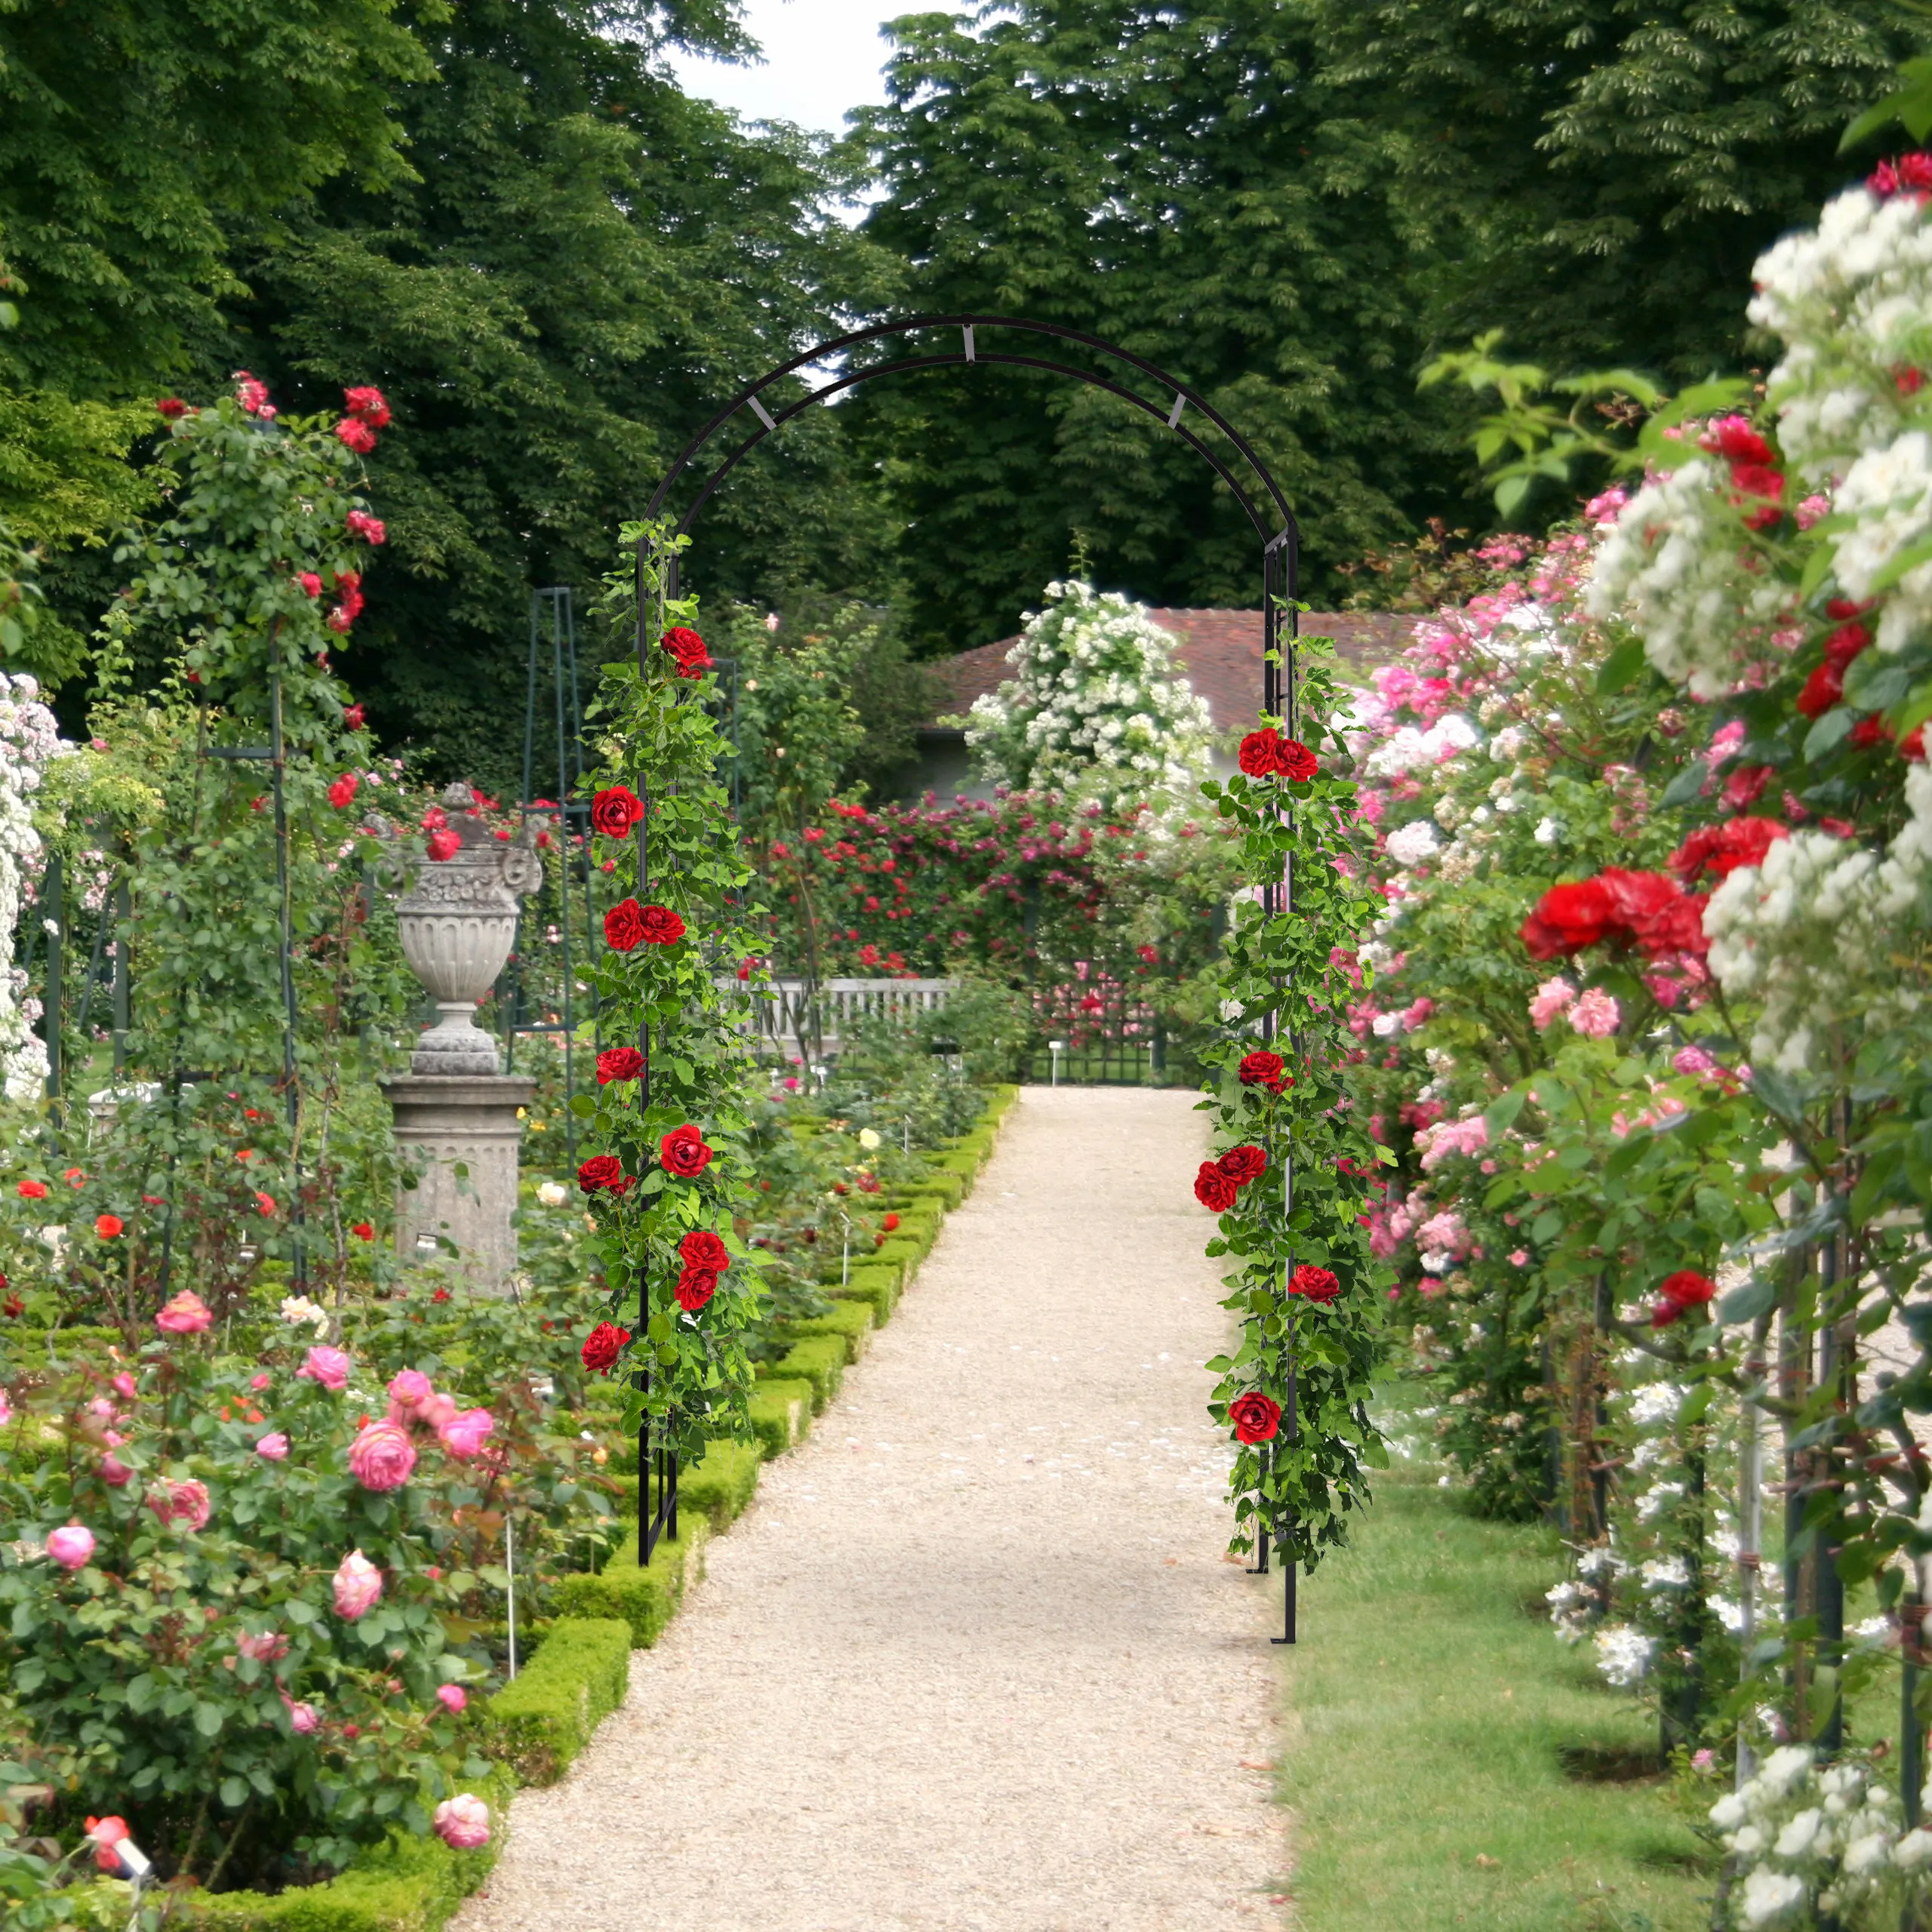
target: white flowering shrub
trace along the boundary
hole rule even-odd
[[[1733,1928],[1811,1928],[1828,1917],[1844,1932],[1895,1932],[1903,1906],[1924,1900],[1932,1861],[1932,1832],[1903,1829],[1899,1800],[1872,1778],[1870,1766],[1853,1761],[1821,1765],[1810,1746],[1792,1745],[1773,1751],[1755,1776],[1711,1807],[1710,1822],[1735,1864],[1725,1922]]]
[[[977,767],[988,778],[1020,790],[1076,786],[1110,798],[1192,787],[1206,773],[1213,737],[1209,708],[1174,669],[1171,638],[1140,606],[1115,593],[1100,594],[1083,582],[1059,582],[1048,586],[1046,608],[1029,616],[1008,658],[1014,675],[971,706],[966,739]]]
[[[48,763],[65,750],[53,712],[39,700],[38,685],[31,676],[0,675],[0,1090],[11,1102],[32,1102],[41,1097],[48,1069],[45,1046],[32,1028],[38,1004],[28,1000],[26,974],[13,964],[12,938],[19,922],[25,885],[42,846],[33,820],[32,801]]]

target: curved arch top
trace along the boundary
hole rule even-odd
[[[717,435],[742,411],[755,418],[753,429],[711,470],[676,528],[687,533],[706,503],[743,458],[778,429],[814,405],[880,377],[931,368],[983,364],[1036,369],[1069,377],[1114,395],[1156,419],[1197,451],[1226,483],[1257,531],[1270,561],[1285,562],[1287,583],[1294,581],[1299,529],[1286,497],[1254,448],[1203,395],[1143,358],[1098,337],[1060,325],[998,315],[925,315],[870,327],[822,343],[770,371],[722,408],[681,450],[650,501],[646,518],[657,518],[673,486]],[[760,399],[765,389],[803,368],[881,338],[948,328],[961,331],[961,344],[956,349],[872,364],[839,375],[774,412]],[[1168,392],[1168,406],[1094,371],[1047,358],[980,347],[976,337],[980,330],[1011,330],[1078,344],[1151,379]],[[1246,485],[1231,464],[1183,422],[1189,408],[1210,423],[1232,446],[1248,473]],[[1264,509],[1279,520],[1272,528]]]

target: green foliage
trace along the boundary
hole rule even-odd
[[[624,7],[624,32],[606,30],[615,17],[561,0],[532,8],[478,0],[422,29],[437,78],[398,97],[413,174],[377,189],[338,180],[281,234],[240,255],[251,294],[230,305],[238,358],[286,378],[309,406],[377,371],[398,417],[373,467],[392,544],[372,582],[367,654],[357,664],[377,728],[388,741],[420,746],[430,769],[512,796],[520,768],[501,721],[521,712],[528,594],[534,586],[598,583],[614,518],[639,512],[677,451],[727,397],[814,334],[836,333],[834,315],[884,296],[875,250],[823,211],[835,181],[823,155],[795,132],[746,132],[720,110],[678,90],[662,57],[670,39],[737,38],[724,8]],[[746,465],[706,517],[697,578],[710,595],[771,598],[801,581],[865,588],[872,512],[845,478],[836,423],[820,413],[786,430],[780,448]],[[623,655],[629,640],[615,632],[584,640],[590,659]]]
[[[493,1753],[511,1765],[523,1784],[548,1785],[561,1777],[588,1743],[599,1723],[623,1704],[628,1689],[632,1631],[623,1620],[565,1617],[554,1620],[546,1631],[537,1657],[489,1701]]]
[[[236,229],[275,222],[327,179],[346,172],[374,183],[406,174],[397,91],[433,75],[422,48],[388,0],[275,0],[275,5],[189,5],[139,11],[85,0],[55,10],[10,6],[0,23],[0,245],[25,290],[20,328],[0,343],[0,368],[66,395],[122,398],[179,380],[210,347],[219,300],[240,293],[232,251]],[[433,1],[422,12],[432,23],[442,11]]]
[[[1902,55],[1925,44],[1924,16],[1894,0],[1756,0],[1716,11],[1684,0],[1635,12],[1611,0],[1485,0],[1449,8],[1417,0],[1315,0],[1308,9],[1328,77],[1385,135],[1394,163],[1387,185],[1427,242],[1411,266],[1407,284],[1423,305],[1425,336],[1439,347],[1504,322],[1523,353],[1559,369],[1634,364],[1678,385],[1740,366],[1746,342],[1739,298],[1754,257],[1841,183],[1839,134]]]

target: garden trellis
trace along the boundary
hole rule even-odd
[[[995,315],[925,315],[855,331],[816,346],[769,372],[721,408],[678,455],[651,500],[637,544],[638,677],[650,678],[664,615],[678,603],[679,555],[699,512],[749,454],[804,412],[876,378],[965,366],[1035,371],[1082,382],[1161,422],[1211,466],[1247,515],[1258,540],[1264,628],[1260,713],[1293,734],[1302,697],[1295,639],[1298,527],[1287,500],[1257,451],[1206,397],[1145,359],[1097,337],[1062,325]],[[1337,1513],[1330,1507],[1330,1445],[1306,1443],[1292,1297],[1299,1241],[1313,1223],[1296,1196],[1297,1145],[1323,1080],[1315,1077],[1273,1110],[1267,1129],[1269,1163],[1276,1170],[1255,1235],[1211,1250],[1263,1255],[1245,1263],[1233,1299],[1248,1336],[1241,1365],[1280,1394],[1280,1435],[1237,1467],[1251,1495],[1237,1514],[1254,1521],[1257,1574],[1267,1573],[1272,1545],[1285,1560],[1284,1642],[1295,1641],[1297,1568],[1317,1555],[1316,1531],[1301,1520],[1304,1497],[1321,1517],[1321,1541],[1339,1540]],[[1284,829],[1284,843],[1265,845],[1268,866],[1257,881],[1263,929],[1272,934],[1294,915],[1297,883],[1287,853],[1296,835],[1291,795],[1278,788],[1260,805],[1263,818]],[[1298,1069],[1324,1057],[1316,1027],[1282,1028],[1291,989],[1283,974],[1266,993],[1239,1003],[1245,1044],[1281,1042]],[[701,474],[694,494],[675,519],[666,512],[675,489],[720,437],[737,439]],[[1017,334],[1089,357],[1086,365],[1003,346]],[[1357,1391],[1352,1401],[1324,1408],[1318,1428],[1346,1412],[1351,1430],[1367,1431]],[[638,1097],[643,1111],[653,1106],[649,1064],[657,1042],[646,1029],[638,1043],[648,1064]],[[1291,989],[1297,1001],[1326,990],[1326,943],[1316,980]],[[1344,1506],[1360,1474],[1352,1453],[1343,1453]],[[639,1435],[640,1481],[652,1463],[648,1422]],[[1366,1272],[1349,1284],[1359,1295],[1353,1314],[1367,1313]],[[638,1282],[639,1320],[648,1316],[648,1284]],[[900,354],[885,345],[936,335],[945,346],[909,340]],[[1223,1382],[1218,1414],[1240,1385]],[[1223,1124],[1238,1124],[1237,1104]]]

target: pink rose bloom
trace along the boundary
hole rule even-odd
[[[205,1484],[192,1480],[166,1483],[149,1496],[148,1503],[165,1525],[182,1522],[191,1531],[198,1532],[208,1521],[211,1509],[209,1493]]]
[[[195,1293],[185,1290],[174,1295],[155,1318],[156,1326],[164,1332],[174,1334],[192,1334],[205,1331],[213,1324],[213,1313]]]
[[[5,1389],[0,1389],[0,1427],[11,1421],[13,1413]]]
[[[116,1457],[110,1454],[103,1458],[100,1471],[103,1480],[111,1486],[117,1487],[125,1486],[131,1478],[134,1472],[128,1466],[121,1463]]]
[[[439,1431],[457,1416],[457,1410],[455,1401],[446,1394],[432,1393],[419,1405],[418,1414],[420,1420],[429,1426]]]
[[[261,1373],[251,1378],[250,1386],[252,1389],[257,1392],[266,1391],[272,1384],[272,1377],[266,1373]]]
[[[1717,1063],[1712,1056],[1700,1047],[1687,1045],[1679,1049],[1673,1057],[1672,1064],[1675,1071],[1681,1075],[1701,1076],[1712,1072]]]
[[[494,1418],[487,1409],[472,1409],[457,1415],[438,1429],[438,1438],[448,1453],[460,1460],[468,1460],[481,1453],[485,1438],[494,1429]]]
[[[298,1378],[311,1378],[332,1392],[339,1392],[346,1386],[351,1359],[344,1350],[322,1344],[309,1349],[306,1352],[303,1366],[297,1372]]]
[[[471,1793],[462,1793],[438,1804],[432,1821],[436,1834],[454,1849],[474,1849],[488,1843],[490,1835],[489,1811],[485,1804]]]
[[[352,1550],[343,1558],[333,1579],[334,1604],[338,1614],[348,1621],[358,1620],[379,1601],[384,1591],[381,1572],[365,1557],[359,1548]]]
[[[111,1385],[124,1399],[132,1400],[136,1398],[137,1392],[137,1385],[131,1374],[124,1371],[115,1374]]]
[[[237,1648],[242,1655],[264,1663],[277,1661],[288,1655],[290,1646],[288,1637],[281,1633],[272,1632],[257,1634],[244,1634],[238,1641]]]
[[[386,1420],[370,1423],[361,1429],[349,1450],[348,1461],[351,1472],[365,1488],[380,1493],[396,1490],[407,1482],[416,1463],[416,1452],[405,1429],[398,1423]]]
[[[305,1702],[296,1703],[283,1693],[282,1698],[293,1729],[297,1734],[307,1735],[312,1734],[319,1727],[320,1717],[314,1706]]]
[[[1519,1269],[1527,1266],[1531,1258],[1526,1249],[1518,1248],[1510,1254],[1508,1258],[1512,1265]]]
[[[96,1546],[96,1540],[91,1531],[75,1524],[53,1531],[48,1539],[47,1553],[52,1560],[69,1572],[78,1570],[90,1561]]]
[[[1576,989],[1560,977],[1547,981],[1540,986],[1530,1003],[1527,1013],[1537,1031],[1545,1031],[1577,998]]]
[[[433,1390],[430,1379],[421,1371],[406,1370],[398,1374],[388,1386],[388,1393],[397,1404],[412,1408],[419,1406],[432,1395]]]
[[[1433,1014],[1435,1005],[1433,1000],[1426,996],[1417,998],[1403,1014],[1401,1017],[1405,1029],[1413,1029],[1424,1023]]]
[[[1805,497],[1795,507],[1794,517],[1799,531],[1808,531],[1830,512],[1830,499],[1823,494],[1814,494]]]
[[[449,1712],[454,1715],[460,1714],[466,1708],[467,1699],[466,1690],[459,1685],[446,1684],[440,1687],[435,1694],[438,1699]]]
[[[285,1432],[275,1431],[266,1433],[254,1444],[256,1454],[266,1460],[276,1463],[285,1459],[289,1451],[289,1438]]]
[[[1614,997],[1599,989],[1592,988],[1580,995],[1569,1013],[1569,1023],[1577,1033],[1588,1038],[1602,1038],[1614,1034],[1621,1022],[1620,1008]]]

